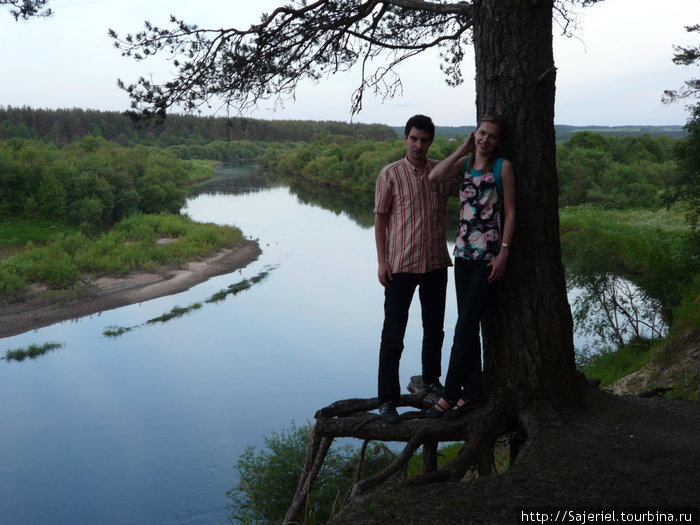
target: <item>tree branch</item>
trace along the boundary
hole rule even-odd
[[[369,88],[384,97],[392,97],[400,87],[400,79],[392,72],[398,64],[424,50],[437,47],[445,50],[442,57],[451,66],[443,68],[451,84],[462,82],[459,67],[463,54],[461,46],[466,43],[465,34],[471,27],[472,5],[467,2],[446,3],[422,0],[370,0],[363,2],[347,2],[339,0],[319,0],[307,5],[299,1],[279,7],[247,29],[202,29],[171,17],[172,28],[160,28],[146,22],[144,31],[121,39],[113,30],[109,33],[124,56],[142,60],[163,53],[178,69],[174,79],[163,84],[143,78],[127,86],[121,79],[118,84],[129,93],[134,115],[164,117],[167,110],[177,106],[191,112],[218,100],[241,111],[254,107],[262,100],[273,99],[280,105],[286,97],[293,97],[299,82],[306,79],[316,82],[331,74],[350,69],[360,61],[362,65],[360,84],[353,96],[352,113],[360,112],[363,91]],[[388,65],[381,64],[372,72],[367,68],[371,62],[380,59],[388,60]]]

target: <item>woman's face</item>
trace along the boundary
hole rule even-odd
[[[479,126],[475,134],[475,139],[476,149],[478,153],[484,156],[489,157],[493,152],[499,143],[500,137],[500,130],[498,125],[492,122],[484,121]]]

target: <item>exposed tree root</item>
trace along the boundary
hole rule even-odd
[[[351,437],[365,440],[364,450],[369,440],[406,442],[406,446],[393,462],[382,471],[368,478],[356,481],[346,501],[351,501],[367,491],[381,484],[405,467],[418,448],[423,446],[425,463],[423,473],[408,483],[416,485],[461,479],[469,469],[476,468],[480,475],[490,474],[493,463],[493,452],[496,441],[505,434],[513,430],[516,423],[515,408],[501,400],[488,402],[454,419],[427,419],[423,410],[433,405],[439,397],[424,390],[419,377],[413,377],[408,389],[415,393],[402,396],[400,407],[413,407],[421,410],[404,412],[400,424],[388,424],[378,414],[370,412],[379,408],[378,398],[340,400],[315,413],[316,424],[314,425],[305,463],[295,496],[283,523],[294,523],[299,521],[300,513],[321,467],[326,454],[335,437]],[[464,441],[464,445],[453,462],[440,469],[436,469],[437,461],[436,452],[439,442]],[[526,414],[524,418],[528,428],[525,433],[537,432]]]

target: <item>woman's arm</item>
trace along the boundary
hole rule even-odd
[[[438,164],[432,169],[429,175],[429,181],[433,184],[437,184],[455,178],[459,173],[468,153],[474,150],[474,136],[473,131],[466,140],[453,153]]]
[[[501,239],[501,245],[499,255],[489,263],[492,270],[487,282],[492,282],[502,277],[505,272],[511,243],[515,225],[515,195],[514,172],[512,164],[505,158],[501,168],[501,178],[503,186],[504,200],[504,224]]]

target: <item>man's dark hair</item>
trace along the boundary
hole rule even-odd
[[[414,128],[428,133],[433,140],[435,133],[435,126],[430,117],[423,115],[415,115],[408,120],[406,124],[404,133],[404,137],[408,137],[411,129]]]

